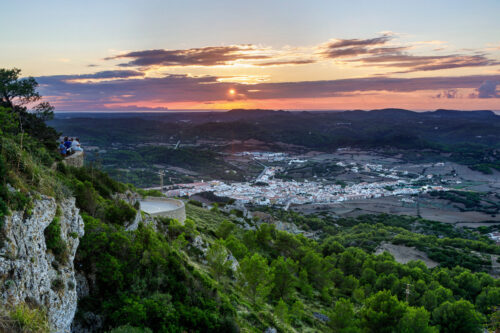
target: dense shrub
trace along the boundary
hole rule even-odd
[[[93,167],[88,166],[79,168],[71,167],[68,168],[70,172],[72,177],[86,184],[91,184],[95,189],[103,198],[110,199],[113,194],[118,193],[122,193],[126,191],[127,187],[125,184],[116,181],[110,178],[108,174],[100,170]]]
[[[164,195],[161,191],[153,189],[147,190],[139,189],[134,190],[139,194],[144,197],[150,196],[151,197],[163,197]]]
[[[101,292],[81,301],[83,308],[92,304],[101,304],[99,312],[105,315],[107,324],[113,327],[127,324],[138,327],[147,327],[156,332],[167,331],[197,330],[209,332],[232,331],[234,311],[229,303],[217,298],[209,281],[203,278],[198,271],[192,269],[169,244],[166,238],[147,227],[141,227],[133,232],[125,232],[117,226],[107,224],[84,214],[86,231],[80,246],[78,260],[85,272],[95,266],[96,272],[96,285]],[[94,303],[95,298],[100,299],[99,303]]]
[[[124,325],[113,329],[108,333],[152,333],[152,331],[148,328],[135,327],[128,325]]]
[[[201,207],[203,206],[202,203],[196,200],[191,199],[187,202],[190,204],[196,206]]]
[[[105,220],[111,223],[122,225],[124,225],[128,222],[131,222],[135,217],[137,212],[135,208],[126,202],[122,200],[113,201],[108,203],[104,216]]]
[[[60,217],[55,217],[51,223],[47,227],[44,231],[45,241],[48,250],[52,251],[55,257],[59,262],[64,263],[68,260],[68,251],[66,242],[62,238],[61,232]]]

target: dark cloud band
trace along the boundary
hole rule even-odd
[[[268,59],[270,56],[259,54],[254,52],[259,50],[251,45],[236,45],[232,46],[225,46],[213,47],[195,48],[180,50],[169,50],[161,49],[138,51],[128,53],[112,57],[105,58],[105,60],[120,59],[129,59],[131,60],[120,65],[125,67],[132,66],[140,66],[140,67],[157,65],[166,66],[208,66],[225,65],[238,60],[251,60]]]
[[[496,89],[497,84],[500,80],[500,75],[488,75],[452,77],[402,78],[380,77],[373,77],[337,80],[269,83],[250,85],[224,82],[220,82],[214,76],[192,77],[185,75],[170,75],[160,78],[136,78],[97,82],[73,82],[82,76],[47,76],[37,78],[43,94],[54,100],[56,104],[65,105],[68,109],[81,110],[89,110],[102,108],[106,105],[117,103],[128,104],[137,104],[141,102],[154,101],[159,103],[186,102],[201,102],[223,100],[227,98],[227,90],[236,89],[241,96],[250,99],[321,98],[360,94],[376,91],[381,92],[412,92],[424,90],[433,90],[437,92],[468,88],[478,91],[473,97],[482,98],[496,98],[500,97]]]

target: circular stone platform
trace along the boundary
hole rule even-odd
[[[172,218],[177,219],[180,223],[184,222],[186,218],[185,209],[184,203],[180,200],[170,198],[156,197],[147,197],[139,201],[141,210],[148,214],[152,216],[159,216]]]

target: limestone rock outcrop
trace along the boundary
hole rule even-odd
[[[76,167],[83,167],[84,163],[84,156],[85,156],[83,151],[78,151],[74,153],[74,154],[67,157],[63,160],[63,163],[69,166]]]
[[[24,302],[35,303],[45,308],[48,314],[51,330],[55,332],[69,332],[71,324],[77,308],[77,295],[75,273],[73,261],[79,242],[79,238],[84,235],[84,223],[75,204],[75,198],[67,199],[59,203],[61,215],[59,217],[62,238],[66,245],[66,260],[58,260],[46,246],[44,231],[56,216],[57,206],[56,202],[53,198],[42,196],[34,201],[29,217],[26,212],[15,212],[5,218],[3,230],[4,236],[3,245],[0,249],[0,303],[14,305]]]

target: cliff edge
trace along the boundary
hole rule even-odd
[[[34,201],[29,217],[24,212],[15,212],[5,218],[3,246],[0,250],[0,303],[7,304],[34,303],[46,309],[51,329],[55,332],[68,332],[77,308],[77,296],[75,274],[73,261],[79,242],[79,238],[84,235],[84,223],[75,204],[75,198],[67,199],[57,204],[54,199],[46,196],[42,196]],[[65,244],[63,260],[47,247],[44,231],[58,217],[61,244]]]

